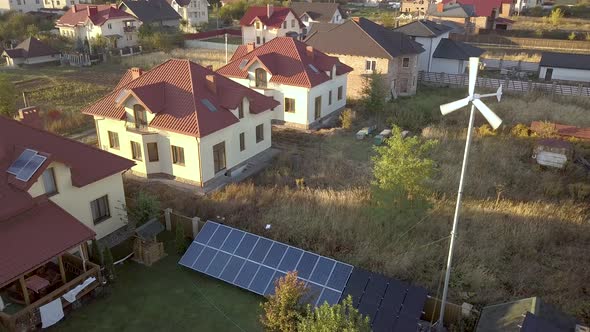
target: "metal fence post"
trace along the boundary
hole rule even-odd
[[[171,221],[171,217],[172,209],[170,208],[166,208],[164,211],[165,218],[166,230],[170,231],[172,230]]]
[[[199,217],[193,217],[191,220],[192,226],[192,230],[193,238],[195,238],[199,231],[199,224],[201,221]]]

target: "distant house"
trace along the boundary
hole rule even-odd
[[[153,26],[170,27],[179,27],[180,25],[181,16],[174,10],[170,4],[164,0],[124,0],[119,4],[118,9],[130,14],[139,20],[143,24],[148,24]]]
[[[355,98],[361,97],[365,77],[373,73],[378,73],[382,75],[388,90],[393,98],[399,95],[412,95],[416,93],[418,70],[418,55],[424,51],[422,46],[401,32],[393,31],[364,18],[354,18],[339,25],[315,24],[305,42],[309,45],[328,54],[339,58],[341,62],[353,68],[353,73],[348,76],[348,96]]]
[[[425,15],[428,10],[429,6],[432,1],[430,0],[402,0],[400,6],[400,12],[407,14],[416,14],[419,16]]]
[[[426,51],[419,55],[419,71],[442,72],[452,74],[463,74],[468,66],[469,57],[479,57],[484,51],[484,50],[459,41],[454,41],[448,38],[449,33],[453,28],[427,20],[418,20],[395,29],[395,31],[401,32],[409,36],[421,44]]]
[[[590,82],[590,55],[574,54],[547,52],[543,52],[540,63],[539,78],[546,81],[559,80],[563,80],[585,82]]]
[[[245,86],[250,87],[280,102],[280,107],[274,110],[274,120],[302,128],[309,128],[319,125],[323,119],[344,108],[346,103],[347,77],[352,68],[343,64],[335,57],[329,56],[318,50],[301,42],[288,37],[282,37],[274,39],[257,48],[254,44],[243,45],[238,48],[229,63],[217,72]]]
[[[463,24],[467,32],[472,33],[477,33],[479,29],[510,30],[514,21],[507,18],[512,14],[514,8],[511,0],[444,0],[435,4],[430,4],[427,15],[432,19],[437,20],[445,20]]]
[[[121,48],[130,46],[134,46],[138,44],[138,32],[137,30],[141,23],[136,17],[119,9],[114,5],[75,5],[66,12],[62,17],[57,20],[56,25],[61,35],[68,38],[77,39],[89,46],[94,38],[101,36],[107,38],[110,42],[110,47],[115,48]]]
[[[519,13],[524,10],[543,5],[544,0],[516,0],[515,3],[515,11],[519,12]]]
[[[294,10],[305,26],[309,28],[313,22],[330,23],[338,24],[343,23],[346,16],[344,10],[343,11],[338,3],[307,2],[291,2],[290,8]]]
[[[284,7],[274,7],[272,4],[265,7],[259,6],[250,6],[240,21],[242,32],[242,36],[243,44],[254,43],[258,46],[263,44],[275,38],[286,36],[296,38],[301,38],[303,30],[305,26],[294,11],[290,8]]]
[[[182,18],[187,24],[181,27],[187,32],[196,32],[198,31],[194,28],[199,25],[208,23],[208,2],[205,0],[167,0],[174,10],[179,13]]]
[[[33,37],[29,37],[14,48],[3,51],[2,55],[6,60],[7,66],[11,66],[30,65],[48,63],[55,63],[60,61],[60,52],[47,45]]]
[[[210,180],[228,175],[234,170],[246,164],[250,159],[271,147],[271,129],[272,109],[279,105],[272,99],[241,85],[191,61],[171,59],[144,73],[140,68],[134,68],[125,73],[113,91],[81,112],[95,118],[99,146],[104,150],[133,160],[137,163],[132,169],[133,173],[150,178],[157,177],[169,178],[204,187]]]

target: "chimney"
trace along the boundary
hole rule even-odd
[[[97,6],[87,6],[87,12],[89,17],[92,16],[96,15],[98,11],[97,8]]]
[[[247,52],[252,52],[255,48],[255,44],[253,41],[252,43],[248,43],[246,44],[246,48]]]
[[[442,13],[444,10],[444,5],[441,1],[440,3],[437,3],[436,6],[436,11],[440,13]]]
[[[77,12],[77,8],[75,4],[73,7],[72,5],[72,12],[75,13]]]
[[[359,17],[352,17],[352,19],[353,21],[358,23],[360,19]]]
[[[308,45],[306,47],[306,53],[309,58],[313,59],[314,57],[314,50],[312,46]]]
[[[43,129],[43,121],[39,113],[39,109],[35,105],[30,107],[24,108],[18,110],[18,117],[19,121],[26,125],[39,129]]]
[[[273,5],[271,4],[267,4],[267,17],[271,17],[271,16],[273,13]]]
[[[137,67],[132,67],[131,70],[132,80],[134,80],[138,78],[143,74],[143,70],[142,69]]]
[[[207,88],[214,94],[216,94],[216,82],[215,75],[213,74],[208,74],[210,75],[206,75],[206,80]]]

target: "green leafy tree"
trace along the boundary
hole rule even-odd
[[[167,27],[155,27],[148,24],[144,24],[139,29],[139,42],[145,50],[158,50],[168,52],[175,48],[181,47],[183,44],[183,34],[179,29]]]
[[[95,37],[90,38],[89,43],[91,50],[92,53],[98,53],[108,49],[110,42],[108,38],[101,35],[98,35]]]
[[[108,246],[105,246],[105,247],[103,251],[104,264],[107,275],[107,277],[111,280],[115,278],[114,260],[113,257],[111,250]]]
[[[39,34],[39,28],[34,24],[28,24],[26,28],[26,36],[31,37],[37,37]]]
[[[101,265],[103,264],[103,259],[101,253],[100,248],[96,239],[94,239],[92,240],[91,249],[91,255],[90,260],[96,264]]]
[[[151,219],[159,216],[160,210],[160,203],[156,196],[155,196],[143,191],[139,191],[135,198],[135,203],[132,207],[128,209],[128,213],[129,219],[132,225],[138,226],[143,224]]]
[[[558,26],[561,22],[564,16],[564,13],[562,9],[560,8],[557,8],[553,9],[549,16],[549,19],[552,25],[554,26]]]
[[[391,28],[395,27],[395,18],[392,12],[383,12],[381,15],[381,23],[384,27]]]
[[[218,12],[218,17],[222,20],[227,24],[231,23],[234,20],[240,19],[245,13],[248,7],[248,3],[242,0],[240,1],[232,2],[221,7]]]
[[[387,93],[384,81],[382,77],[383,76],[375,72],[370,75],[365,77],[364,79],[362,91],[364,98],[361,100],[367,112],[375,114],[380,114],[384,111],[387,97]]]
[[[297,272],[290,272],[275,282],[275,294],[268,297],[268,301],[260,304],[264,312],[260,317],[260,321],[266,331],[275,332],[292,332],[297,331],[297,327],[299,323],[304,317],[307,311],[304,303],[308,292],[308,290],[303,281],[297,279]]]
[[[175,244],[177,253],[180,255],[184,254],[188,247],[184,229],[181,225],[177,225],[176,227],[175,236]]]
[[[429,154],[437,142],[433,140],[423,140],[418,137],[413,137],[403,138],[400,127],[394,126],[392,130],[392,136],[386,140],[386,144],[375,148],[377,155],[373,157],[374,167],[373,171],[374,175],[374,185],[382,190],[405,193],[410,199],[423,197],[428,191],[426,188],[426,183],[434,171],[434,161],[429,158]]]
[[[13,118],[17,112],[16,106],[17,94],[16,89],[14,85],[8,78],[6,74],[0,73],[0,115]]]
[[[349,295],[342,303],[331,306],[326,302],[319,307],[312,311],[308,306],[307,314],[301,321],[298,326],[298,332],[330,332],[334,331],[343,332],[371,332],[369,316],[362,316],[352,304],[352,297]]]

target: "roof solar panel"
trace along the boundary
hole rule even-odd
[[[39,155],[35,155],[30,159],[28,163],[26,163],[24,167],[22,167],[18,174],[16,176],[17,179],[25,182],[30,180],[30,179],[46,160],[47,158],[43,156]]]
[[[208,221],[181,259],[180,264],[233,284],[261,295],[273,294],[276,280],[284,276],[287,271],[297,271],[299,279],[307,283],[313,294],[313,302],[308,295],[306,299],[310,304],[318,305],[326,301],[332,305],[339,301],[347,280],[353,270],[352,266],[265,238],[212,222]]]
[[[421,317],[428,293],[426,289],[419,287],[412,286],[409,289],[402,306],[401,313],[417,319]]]
[[[31,158],[37,154],[37,151],[29,149],[25,149],[19,156],[10,166],[7,171],[9,173],[13,175],[17,175],[20,171],[31,159]]]
[[[202,99],[201,102],[204,106],[205,105],[210,112],[216,112],[217,110],[217,108],[212,104],[210,100],[206,99]]]
[[[311,282],[307,282],[306,285],[308,289],[308,293],[306,298],[305,300],[309,302],[311,304],[317,304],[317,302],[321,296],[324,289],[320,286],[316,284]]]

